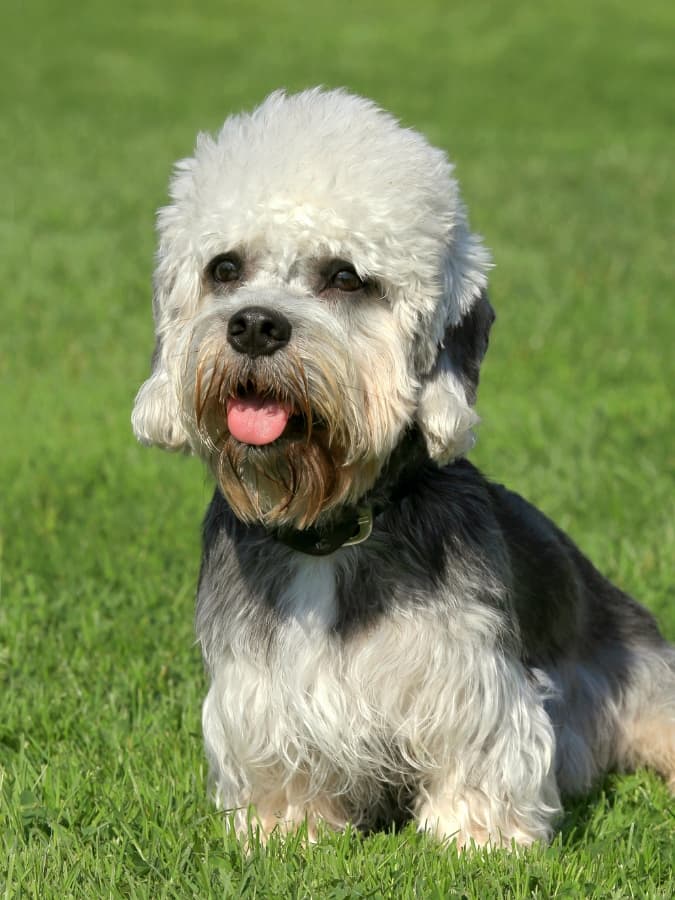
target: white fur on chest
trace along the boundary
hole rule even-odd
[[[338,614],[335,558],[319,559],[301,557],[286,584],[279,587],[280,616],[268,646],[257,655],[227,646],[215,666],[203,713],[204,733],[221,806],[235,806],[261,778],[277,788],[300,775],[309,780],[309,793],[325,790],[363,793],[363,784],[390,783],[435,772],[457,760],[469,767],[476,762],[468,758],[467,746],[479,756],[484,743],[493,742],[506,708],[537,703],[527,681],[498,647],[500,613],[478,602],[452,603],[415,609],[399,607],[345,639],[333,629]]]
[[[286,585],[280,585],[277,604],[280,611],[289,624],[289,632],[299,628],[308,639],[312,634],[319,639],[329,633],[335,624],[337,616],[336,579],[335,562],[333,558],[302,556],[297,557],[291,577]]]

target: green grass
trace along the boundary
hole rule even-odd
[[[111,3],[36,0],[3,8],[0,32],[0,232],[2,279],[0,346],[1,531],[0,678],[0,893],[4,898],[173,897],[673,897],[674,808],[662,784],[648,773],[610,778],[590,797],[570,805],[554,845],[518,854],[457,854],[413,833],[328,836],[312,849],[292,840],[244,855],[207,799],[198,710],[206,687],[192,629],[193,595],[199,560],[199,522],[210,488],[197,462],[136,447],[127,422],[135,390],[146,374],[151,347],[150,292],[154,209],[164,201],[170,163],[190,151],[196,130],[216,128],[228,112],[250,105],[276,86],[343,85],[373,97],[451,151],[475,225],[495,253],[491,295],[499,316],[483,372],[479,407],[484,423],[474,458],[491,475],[523,493],[564,526],[605,572],[656,612],[668,637],[675,639],[672,575],[675,541],[673,518],[673,207],[672,4],[667,0],[546,3],[349,0],[337,5],[288,1]]]

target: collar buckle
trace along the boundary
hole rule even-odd
[[[352,546],[357,545],[367,540],[371,536],[373,525],[373,513],[371,505],[366,507],[357,507],[357,519],[358,529],[354,535],[343,542],[342,546]]]

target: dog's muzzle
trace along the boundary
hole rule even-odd
[[[285,316],[278,312],[261,306],[250,306],[242,309],[233,315],[228,324],[227,333],[227,339],[231,347],[238,352],[253,357],[273,354],[287,345],[290,339],[292,328],[291,324]]]

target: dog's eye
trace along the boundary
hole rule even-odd
[[[333,274],[328,285],[343,292],[353,292],[365,287],[365,283],[352,268],[341,268]]]
[[[225,254],[215,257],[209,264],[207,269],[213,281],[217,283],[226,283],[238,280],[241,276],[241,260],[236,256],[232,254]]]

